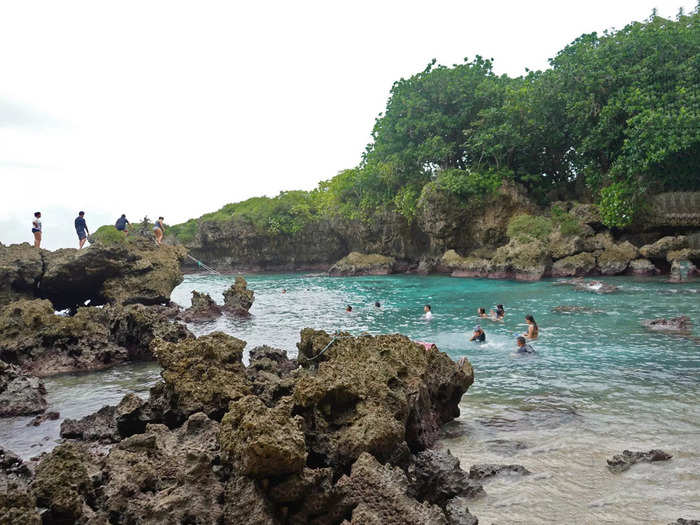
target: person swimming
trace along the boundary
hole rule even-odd
[[[525,354],[535,353],[534,348],[528,344],[524,336],[519,336],[516,340],[518,348],[516,353]]]
[[[374,304],[375,307],[379,309],[380,307],[381,309],[381,305],[379,301],[376,301]]]
[[[352,312],[353,309],[351,305],[347,305],[345,311],[349,313]]]
[[[470,341],[475,342],[485,342],[486,337],[485,333],[481,327],[480,325],[476,325],[474,329],[472,337],[471,336]]]
[[[538,338],[539,333],[539,329],[537,324],[534,318],[531,314],[525,315],[525,319],[528,325],[528,330],[523,336],[530,340],[534,340]]]
[[[497,320],[503,320],[503,319],[505,315],[505,311],[502,304],[498,304],[497,306],[496,304],[496,310],[491,310],[491,315]]]
[[[425,304],[427,305],[424,305],[424,315],[423,317],[427,320],[433,319],[432,318],[433,316],[431,307],[429,304]]]
[[[489,318],[489,317],[486,313],[485,308],[481,307],[479,307],[477,311],[478,317],[483,318]]]

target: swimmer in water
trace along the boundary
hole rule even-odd
[[[489,317],[486,313],[485,308],[481,307],[477,310],[478,317],[483,318],[489,318]]]
[[[377,309],[381,308],[381,306],[380,301],[379,303],[378,301],[374,303],[374,305]]]
[[[345,311],[349,313],[353,310],[351,305],[347,305]]]
[[[530,314],[526,315],[525,319],[528,325],[528,330],[523,336],[530,340],[534,340],[538,338],[539,333],[539,329],[537,324],[533,316]]]
[[[534,348],[527,343],[525,337],[519,336],[516,341],[518,346],[517,353],[526,354],[535,353]]]
[[[502,304],[498,304],[495,311],[493,310],[490,311],[491,315],[495,320],[499,321],[503,321],[505,315],[505,311]]]
[[[474,329],[472,337],[471,336],[470,341],[475,342],[485,342],[486,337],[485,333],[481,327],[480,325],[476,325]]]
[[[427,321],[428,320],[432,319],[433,315],[431,310],[431,306],[428,304],[427,303],[424,307],[424,317]]]

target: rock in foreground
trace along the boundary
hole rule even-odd
[[[249,315],[249,311],[254,301],[254,292],[247,288],[247,281],[241,276],[237,276],[233,285],[224,292],[224,309],[227,313],[244,317]]]
[[[37,414],[46,411],[47,403],[45,399],[46,391],[42,381],[25,373],[17,366],[0,361],[0,417],[8,417]]]
[[[468,362],[460,368],[446,355],[434,349],[429,351],[400,335],[338,339],[321,357],[313,358],[332,338],[326,333],[307,329],[302,332],[300,369],[281,351],[264,346],[254,350],[248,370],[241,362],[244,341],[219,333],[174,343],[154,342],[164,381],[153,388],[147,402],[127,395],[117,407],[108,407],[74,425],[71,435],[82,440],[116,441],[105,456],[79,442],[65,443],[41,459],[35,479],[23,497],[23,512],[36,512],[38,505],[51,522],[107,523],[119,516],[119,523],[330,524],[478,523],[459,499],[481,489],[449,454],[424,450],[434,442],[435,429],[458,414],[459,399],[474,379]]]

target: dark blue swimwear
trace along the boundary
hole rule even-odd
[[[124,231],[128,222],[127,218],[120,217],[116,222],[115,226],[117,230],[122,231]]]

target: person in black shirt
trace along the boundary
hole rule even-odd
[[[89,231],[84,218],[85,212],[81,210],[74,222],[75,227],[79,240],[79,250],[83,247],[86,241]]]
[[[486,335],[480,325],[476,325],[474,329],[473,335],[470,340],[470,341],[477,342],[485,342]]]

